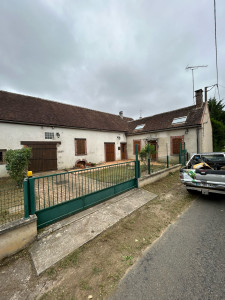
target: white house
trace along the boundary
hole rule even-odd
[[[197,94],[197,105],[137,120],[123,117],[122,112],[116,115],[38,98],[8,92],[0,90],[0,176],[7,176],[4,160],[4,152],[9,149],[17,149],[26,146],[32,147],[32,156],[30,169],[34,171],[44,171],[69,168],[74,167],[78,162],[89,163],[95,163],[125,159],[134,157],[134,144],[138,144],[141,149],[148,141],[155,145],[157,157],[166,156],[166,143],[169,147],[171,157],[177,157],[177,146],[181,140],[186,143],[186,147],[189,152],[203,152],[212,151],[212,130],[207,103],[202,102],[202,89]]]
[[[212,128],[209,111],[208,104],[203,102],[202,90],[196,90],[196,105],[191,106],[163,113],[137,120],[128,122],[129,131],[128,129],[127,139],[128,153],[130,158],[135,158],[134,152],[135,146],[137,143],[140,150],[146,143],[154,144],[156,152],[155,154],[156,158],[162,159],[166,157],[168,148],[168,155],[170,156],[170,160],[177,159],[180,148],[180,143],[184,146],[185,142],[185,147],[190,154],[198,152],[209,152],[213,151]]]

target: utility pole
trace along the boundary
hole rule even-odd
[[[216,84],[213,85],[205,87],[205,102],[207,102],[207,92],[208,90],[206,89],[211,88],[209,91],[216,86],[218,85]]]
[[[195,98],[194,91],[194,70],[198,69],[199,68],[206,67],[209,65],[200,65],[198,66],[188,66],[187,65],[186,70],[192,70],[192,78],[193,92],[193,104],[194,102],[194,96]]]

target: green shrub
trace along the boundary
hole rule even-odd
[[[141,150],[139,153],[141,161],[143,161],[147,160],[148,156],[148,148],[149,146],[150,157],[151,159],[152,154],[155,154],[155,149],[154,145],[150,144],[146,144]]]
[[[7,150],[5,154],[5,160],[7,164],[6,168],[11,178],[15,181],[18,186],[22,186],[23,181],[26,176],[26,173],[28,168],[28,164],[32,154],[31,149],[32,148],[23,148],[21,149],[11,150]]]

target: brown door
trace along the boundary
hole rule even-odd
[[[114,161],[115,159],[115,143],[105,143],[105,152],[106,162],[110,161]]]
[[[157,158],[157,142],[155,141],[151,141],[149,142],[152,146],[153,144],[154,149],[154,153],[152,154],[151,155],[151,159],[156,160]]]
[[[32,149],[32,157],[29,164],[29,170],[36,172],[44,171],[57,170],[57,152],[56,143],[38,142],[25,142],[27,143],[23,142],[21,143],[25,145]]]
[[[138,154],[141,150],[141,140],[133,140],[133,153],[135,156],[136,152],[136,145],[138,145]]]
[[[126,159],[127,159],[127,144],[126,143],[122,143],[120,144],[121,154],[121,160]]]

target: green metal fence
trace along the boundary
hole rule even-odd
[[[178,158],[176,162],[176,160],[169,159],[169,157],[165,156],[166,157],[161,157],[158,159],[153,160],[149,159],[144,161],[140,161],[140,166],[141,176],[149,175],[159,171],[170,167],[174,165],[179,163]]]
[[[185,142],[184,142],[183,146],[181,142],[180,145],[179,158],[179,162],[182,166],[186,165],[187,162],[189,158],[189,155],[187,151],[185,146]]]
[[[87,208],[137,186],[137,181],[135,177],[136,172],[135,161],[129,162],[81,170],[43,176],[28,178],[24,181],[25,199],[25,217],[27,217],[31,214],[36,214],[38,218],[38,228],[43,227],[57,220],[69,215]]]
[[[5,223],[11,222],[18,219],[23,218],[24,214],[24,203],[23,192],[23,188],[20,188],[7,186],[7,188],[0,188],[0,225],[7,224]]]

